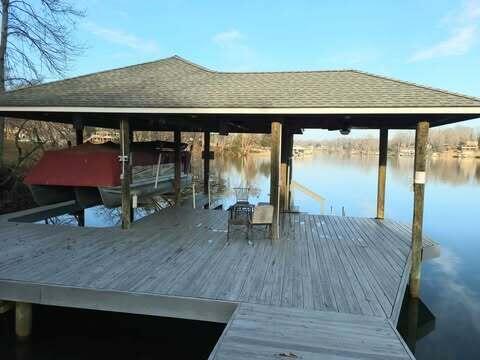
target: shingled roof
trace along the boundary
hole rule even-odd
[[[259,132],[270,132],[270,122],[281,120],[288,127],[298,132],[305,128],[324,128],[332,130],[349,127],[360,128],[371,128],[412,129],[420,119],[429,120],[431,127],[480,117],[480,99],[352,70],[277,72],[249,72],[239,73],[212,71],[176,56],[162,60],[110,70],[7,92],[0,96],[0,116],[112,128],[119,127],[119,119],[127,117],[133,130],[170,131],[175,128],[182,131]]]
[[[87,75],[8,92],[0,97],[0,106],[4,111],[8,107],[86,107],[90,108],[225,109],[289,109],[396,108],[476,108],[480,108],[480,99],[417,85],[353,70],[327,71],[269,72],[234,73],[213,71],[191,63],[177,56],[166,59]]]

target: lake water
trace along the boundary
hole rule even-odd
[[[441,245],[441,257],[423,263],[422,271],[421,300],[436,318],[419,329],[417,336],[422,338],[414,343],[408,341],[418,360],[429,359],[480,359],[480,262],[478,257],[480,253],[480,159],[450,159],[434,158],[429,161],[427,170],[428,176],[425,194],[424,233]],[[378,157],[342,156],[321,153],[310,157],[294,160],[293,179],[326,199],[323,205],[297,190],[294,191],[294,201],[299,210],[311,213],[333,213],[339,215],[345,208],[346,216],[374,217],[376,213],[376,198]],[[268,201],[270,162],[269,157],[256,156],[245,159],[218,159],[214,161],[215,176],[222,179],[229,187],[248,186],[259,189],[252,197],[251,202]],[[390,157],[387,163],[386,217],[411,224],[413,210],[413,158],[403,157]],[[233,195],[229,194],[223,202],[227,205],[233,202]],[[408,316],[405,310],[401,319],[404,323]],[[406,331],[401,328],[402,335],[408,339]]]
[[[441,257],[423,263],[422,275],[421,300],[430,311],[430,319],[422,315],[422,329],[418,330],[417,341],[412,341],[405,329],[400,329],[418,359],[479,359],[480,351],[480,264],[478,257],[480,250],[480,159],[444,159],[438,158],[429,160],[425,200],[424,233],[441,245]],[[294,160],[293,180],[322,196],[326,201],[320,203],[298,191],[294,190],[294,201],[299,210],[311,213],[341,214],[343,208],[348,216],[374,217],[376,209],[377,157],[342,156],[328,154],[317,154],[311,157]],[[212,161],[212,178],[217,185],[219,202],[226,207],[234,202],[234,195],[231,189],[235,187],[252,187],[251,202],[268,201],[270,166],[269,156],[252,156],[247,159],[220,157]],[[411,223],[413,196],[412,188],[413,158],[388,158],[387,176],[386,217],[407,223]],[[119,222],[118,212],[94,207],[86,212],[86,226],[111,226]],[[400,323],[406,323],[407,311],[403,311]],[[195,173],[201,174],[201,166],[195,166]],[[138,210],[137,217],[144,215],[143,210]],[[214,328],[213,335],[221,330]]]

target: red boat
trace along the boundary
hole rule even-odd
[[[74,200],[83,208],[94,206],[103,202],[106,207],[118,207],[121,203],[121,184],[122,164],[119,160],[121,154],[119,145],[111,142],[100,144],[87,143],[66,149],[46,151],[42,157],[26,176],[24,182],[29,185],[35,200],[40,205],[46,205],[70,200]],[[131,194],[140,197],[155,194],[161,194],[173,191],[174,166],[174,144],[170,142],[157,142],[134,142],[131,147],[132,160],[132,175]],[[190,172],[190,153],[186,151],[187,145],[182,143],[181,162],[181,180],[183,186],[191,181]]]

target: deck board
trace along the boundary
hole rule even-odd
[[[392,313],[407,262],[409,251],[407,231],[403,226],[392,221],[379,222],[369,219],[301,214],[283,214],[282,238],[274,243],[263,238],[262,230],[256,232],[253,246],[249,245],[240,231],[229,244],[226,240],[227,213],[220,211],[202,210],[169,209],[147,217],[135,224],[131,231],[99,228],[77,228],[61,225],[23,224],[19,226],[9,223],[1,228],[0,279],[96,289],[127,291],[252,303],[380,316],[385,316]]]
[[[263,329],[262,315],[280,320],[292,309],[298,312],[299,319],[321,313],[334,313],[341,317],[326,321],[297,323],[291,319],[285,325],[288,332],[295,332],[298,326],[315,329],[316,335],[309,338],[314,343],[301,345],[303,340],[292,333],[288,339],[307,357],[319,352],[334,359],[343,349],[318,347],[314,336],[326,336],[325,341],[332,341],[321,329],[333,322],[351,322],[349,326],[339,327],[338,331],[347,335],[363,327],[357,316],[365,318],[366,323],[378,321],[384,325],[376,327],[380,335],[390,331],[388,339],[376,338],[379,344],[398,347],[399,341],[392,338],[391,330],[384,324],[397,322],[409,272],[410,232],[408,227],[395,221],[289,213],[282,214],[281,235],[278,241],[267,240],[262,229],[254,232],[253,246],[247,243],[244,232],[238,230],[230,241],[226,241],[227,215],[225,211],[182,209],[165,209],[138,221],[127,231],[116,228],[81,228],[63,225],[50,225],[6,222],[0,218],[0,298],[8,300],[133,312],[181,316],[202,320],[225,321],[236,304],[242,304],[240,314],[253,306],[271,306],[272,310],[261,309],[258,326]],[[233,358],[248,344],[255,358],[267,358],[279,347],[278,334],[266,328],[257,342],[248,328],[241,328],[251,320],[238,320],[234,323],[242,326],[232,328],[215,358],[221,359],[224,351]],[[374,350],[357,358],[382,358]],[[375,335],[365,328],[366,341]],[[399,355],[391,358],[407,358],[397,347]],[[425,246],[435,246],[431,240],[426,239]]]
[[[303,359],[380,359],[384,360],[415,359],[389,320],[370,316],[346,314],[339,313],[248,304],[241,304],[235,312],[211,355],[209,360],[264,359],[294,358]]]

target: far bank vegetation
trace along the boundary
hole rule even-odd
[[[39,122],[35,121],[15,119],[7,119],[5,132],[6,138],[6,163],[14,172],[21,173],[27,168],[31,166],[46,149],[62,148],[75,144],[74,133],[71,125]],[[470,127],[457,126],[437,129],[431,129],[429,137],[429,153],[434,156],[471,157],[480,157],[480,131]],[[269,154],[270,140],[270,134],[244,134],[232,133],[228,135],[211,134],[211,150],[215,151],[215,156],[221,156],[227,154],[231,156],[245,157],[251,154]],[[295,136],[295,142],[296,146],[311,148],[316,151],[336,153],[368,155],[376,155],[378,151],[378,140],[376,136],[371,135],[366,137],[342,136],[326,140],[302,140],[302,136]],[[394,155],[407,156],[413,155],[415,136],[414,131],[391,131],[389,137],[389,153]],[[118,142],[118,131],[114,130],[88,127],[84,129],[84,140],[96,143],[102,143],[108,141]],[[203,133],[185,132],[182,136],[182,141],[188,144],[194,156],[200,156],[203,146]],[[173,141],[172,132],[137,131],[134,135],[134,141],[147,141],[158,140]]]

